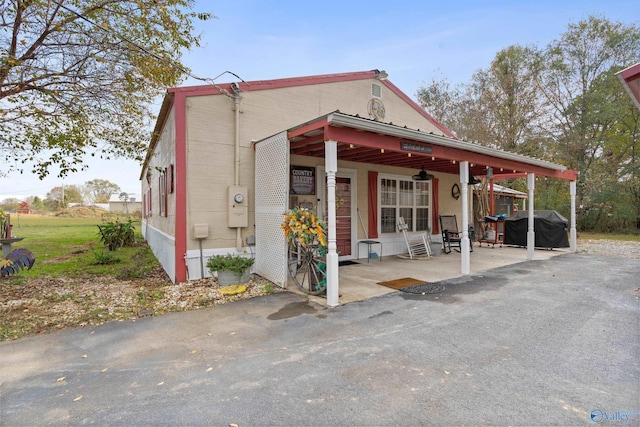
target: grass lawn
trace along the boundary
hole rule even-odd
[[[46,333],[64,328],[103,324],[108,321],[132,319],[174,311],[190,310],[273,293],[274,285],[265,279],[255,278],[249,282],[246,293],[227,297],[219,292],[219,284],[212,278],[187,283],[173,284],[160,266],[147,244],[142,241],[139,222],[134,224],[136,241],[133,247],[124,247],[110,252],[101,242],[98,227],[102,222],[99,214],[89,217],[63,217],[31,215],[12,215],[13,236],[25,239],[14,244],[13,249],[26,248],[34,253],[36,261],[32,269],[20,272],[12,277],[0,279],[0,341],[12,340],[31,334]]]
[[[120,248],[111,252],[100,241],[98,225],[103,223],[100,218],[79,218],[33,215],[12,215],[13,237],[24,237],[23,241],[14,243],[13,248],[26,248],[33,252],[37,260],[32,270],[22,272],[18,275],[26,278],[39,277],[75,277],[89,275],[103,275],[126,276],[127,270],[135,277],[141,277],[145,272],[158,265],[157,261],[149,249],[142,241],[139,222],[135,223],[137,240],[140,244],[134,247]]]

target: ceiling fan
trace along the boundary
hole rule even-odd
[[[432,179],[436,176],[427,173],[425,169],[423,164],[420,171],[418,174],[412,176],[412,179],[416,181],[427,181]]]

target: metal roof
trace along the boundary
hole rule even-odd
[[[575,180],[578,172],[567,169],[562,165],[441,135],[352,115],[335,111],[287,130],[292,154],[320,157],[324,157],[324,141],[333,140],[338,141],[338,159],[357,162],[361,162],[419,169],[424,165],[426,170],[448,173],[459,173],[459,161],[469,161],[471,173],[476,176],[485,176],[487,168],[491,167],[496,178],[520,175],[533,172],[539,175]]]

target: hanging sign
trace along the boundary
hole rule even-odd
[[[400,146],[401,150],[408,151],[430,154],[432,153],[432,147],[428,146],[421,145],[413,143],[405,142],[400,142]]]
[[[295,166],[291,166],[290,187],[290,194],[307,195],[311,195],[315,194],[315,167]]]

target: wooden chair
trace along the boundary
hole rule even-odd
[[[456,251],[460,252],[461,247],[462,235],[458,228],[456,215],[440,215],[439,218],[442,235],[443,252],[447,254],[451,253],[451,248],[457,248]],[[475,233],[472,226],[469,226],[470,251],[473,252],[473,242]]]
[[[429,242],[429,236],[426,232],[419,235],[409,237],[407,232],[408,230],[408,226],[403,217],[399,217],[398,228],[403,234],[408,250],[409,258],[414,259],[431,258],[432,254]]]

